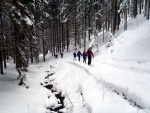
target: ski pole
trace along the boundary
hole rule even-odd
[[[93,58],[93,66],[94,64],[94,56]]]

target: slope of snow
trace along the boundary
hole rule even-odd
[[[150,37],[149,28],[150,21],[145,21],[143,24],[139,25],[136,29],[132,30],[128,30],[121,34],[118,38],[114,40],[114,46],[111,47],[106,51],[100,55],[95,59],[96,64],[95,62],[94,66],[99,68],[100,69],[101,77],[105,82],[109,84],[108,86],[115,87],[120,91],[122,91],[128,95],[131,98],[145,108],[150,110],[150,101],[149,97],[150,93],[150,82],[149,84],[150,78],[149,76],[150,72],[150,54],[149,49],[150,51],[150,44],[149,46],[150,41]]]
[[[117,32],[115,36],[119,36],[114,39],[113,47],[106,48],[106,44],[99,47],[100,52],[96,52],[96,47],[93,49],[95,56],[92,60],[92,64],[93,65],[89,66],[81,61],[73,61],[73,50],[69,53],[64,53],[64,59],[55,59],[49,54],[46,59],[47,63],[32,64],[29,68],[29,72],[26,73],[27,77],[27,84],[31,87],[28,89],[18,85],[19,81],[16,79],[19,74],[15,71],[15,67],[12,62],[13,61],[8,61],[8,69],[6,70],[4,75],[0,75],[0,113],[57,113],[55,112],[50,112],[49,107],[59,106],[58,101],[53,92],[40,85],[42,84],[52,84],[57,92],[61,92],[62,96],[65,96],[64,102],[65,108],[60,110],[65,113],[138,113],[150,113],[150,97],[149,99],[150,91],[150,52],[150,33],[149,28],[150,21],[140,21],[144,18],[138,20],[138,18],[135,20],[130,20],[135,24],[132,24],[132,30],[130,26],[130,28],[122,33]],[[55,71],[54,75],[50,76],[46,79],[47,74]],[[141,24],[137,25],[137,19]]]
[[[43,70],[45,71],[45,69],[36,67],[36,65],[34,66],[33,64],[30,68],[30,72],[27,73],[27,83],[30,87],[31,88],[27,89],[24,87],[18,85],[19,81],[18,79],[17,81],[17,77],[18,75],[16,71],[15,73],[15,66],[11,65],[11,63],[10,62],[11,67],[9,66],[8,65],[8,70],[6,74],[2,75],[0,75],[0,113],[45,113],[46,111],[46,109],[44,105],[47,98],[50,93],[50,91],[42,87],[41,88],[40,81],[44,80],[42,79],[44,78],[40,75],[44,75]]]

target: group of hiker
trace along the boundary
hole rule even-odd
[[[58,54],[57,53],[53,56],[57,59],[58,58]],[[61,57],[62,59],[63,57],[63,52],[60,53]]]
[[[91,65],[92,55],[94,58],[94,55],[92,51],[91,52],[91,48],[88,48],[87,52],[85,51],[84,50],[82,54],[80,51],[80,49],[78,52],[74,52],[73,54],[74,58],[72,59],[76,61],[76,57],[78,57],[78,61],[80,61],[80,57],[83,56],[83,62],[86,63],[86,59],[88,56],[88,65]]]
[[[76,57],[78,57],[78,60],[79,62],[82,55],[83,59],[83,63],[86,63],[86,59],[88,58],[88,65],[91,65],[92,57],[93,56],[94,58],[94,55],[92,51],[91,52],[91,48],[87,48],[89,49],[87,51],[83,51],[83,53],[80,52],[80,49],[77,53],[76,50],[73,54],[74,57],[73,58],[74,61],[76,61]],[[58,55],[56,52],[54,56],[57,60],[58,57]],[[60,53],[61,58],[63,58],[63,52]]]

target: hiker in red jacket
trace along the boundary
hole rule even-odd
[[[92,55],[94,58],[94,55],[92,51],[91,52],[91,48],[88,48],[88,51],[86,53],[88,57],[88,65],[92,65],[91,64],[92,57],[91,59]]]

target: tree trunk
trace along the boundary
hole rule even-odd
[[[77,0],[74,0],[74,11],[75,15],[74,13],[74,19],[75,31],[75,48],[77,48]]]
[[[106,33],[108,30],[107,28],[108,24],[108,14],[107,3],[106,6],[106,16],[105,25]]]
[[[145,9],[144,16],[148,15],[147,14],[147,0],[145,0]]]
[[[64,46],[63,41],[64,43],[63,39],[64,41],[64,23],[62,23],[61,26],[62,35],[61,38],[61,46],[60,53],[63,52]]]
[[[33,62],[33,48],[32,45],[33,47],[32,41],[32,37],[30,35],[30,59],[32,64]]]
[[[115,10],[116,9],[115,13],[116,11],[116,30],[119,30],[119,20],[118,22],[119,18],[118,10],[118,6],[117,1],[115,6],[116,6]]]
[[[112,27],[111,25],[112,31],[113,36],[115,34],[116,24],[116,2],[118,1],[114,0],[113,0],[112,5]]]
[[[90,21],[90,17],[88,17],[88,34],[89,40],[91,40],[90,37],[90,30],[91,32],[90,28],[91,30],[90,26],[91,28]]]
[[[66,29],[67,41],[67,53],[69,50],[69,33],[68,22],[66,24]]]
[[[141,14],[142,5],[141,0],[139,0],[139,14]]]
[[[4,68],[8,68],[6,66],[6,57],[5,48],[4,35],[3,25],[3,21],[2,17],[3,19],[2,10],[0,9],[1,10],[0,13],[0,17],[1,21],[0,19],[1,23],[1,29],[0,27],[1,31],[1,53],[2,51],[1,55],[2,53],[2,59],[4,60],[2,60],[4,63]]]
[[[148,0],[147,11],[147,19],[149,19],[150,6],[150,0]]]
[[[12,50],[13,51],[13,61],[14,61],[14,65],[16,63],[16,56],[15,56],[15,39],[14,39],[14,36],[12,36],[12,47],[13,49]],[[13,35],[13,34],[12,34]]]
[[[3,73],[3,65],[2,52],[2,40],[3,36],[2,29],[3,29],[2,24],[2,10],[0,8],[0,70],[2,75]]]
[[[86,11],[86,0],[84,4],[84,11],[85,9],[84,14],[85,18],[84,16],[85,19],[84,24],[85,25],[84,28],[85,26],[84,31],[84,51],[86,51],[86,24],[87,18],[86,14],[87,16]]]
[[[7,68],[6,63],[6,52],[4,39],[2,36],[2,41],[3,45],[2,43],[3,47],[2,45],[3,51],[3,58],[4,64],[4,68]],[[3,30],[2,31],[3,33]]]
[[[128,29],[127,28],[127,6],[125,4],[124,9],[124,30]]]
[[[42,43],[43,55],[43,60],[45,63],[45,27],[43,22],[42,25]],[[42,17],[42,18],[44,22],[44,17]]]
[[[103,24],[103,43],[104,41],[104,22]],[[106,23],[105,22],[105,24],[106,24]]]
[[[144,1],[145,0],[142,0],[141,5],[141,9],[143,9]]]
[[[137,0],[134,0],[134,18],[136,18],[137,14]]]
[[[0,47],[0,69],[2,75],[3,73],[3,65],[2,52]]]
[[[88,6],[89,6],[88,11],[88,40],[92,40],[90,38],[91,26],[91,19],[90,15],[91,11],[91,0],[90,0]]]

